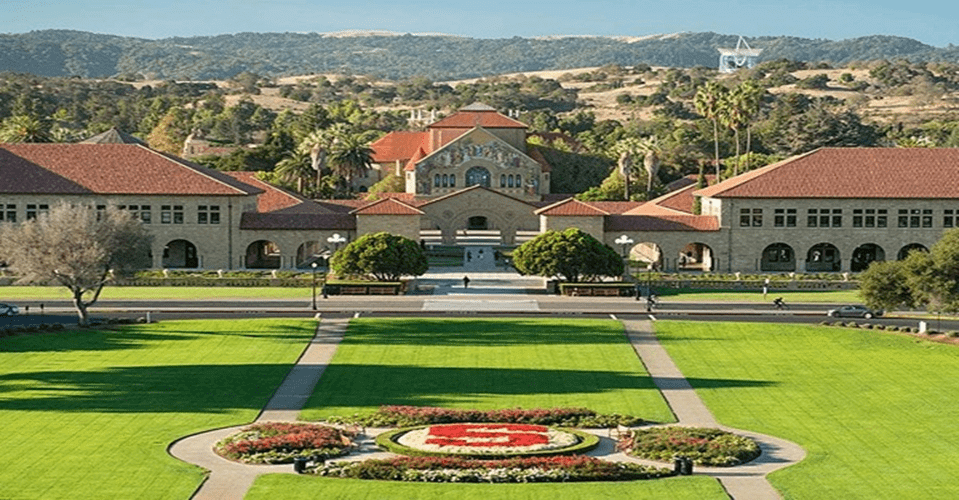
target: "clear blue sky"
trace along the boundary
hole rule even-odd
[[[709,31],[750,36],[781,35],[838,40],[874,34],[905,36],[937,47],[959,43],[959,2],[922,0],[790,0],[743,1],[689,0],[674,1],[624,0],[445,0],[365,0],[343,1],[321,0],[186,0],[133,1],[111,0],[4,0],[3,14],[0,18],[0,33],[19,33],[43,29],[68,29],[156,39],[174,36],[212,35],[245,32],[326,32],[356,29],[418,33],[435,32],[483,38],[555,35],[618,35],[639,36],[664,33]]]

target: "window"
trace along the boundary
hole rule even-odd
[[[887,226],[887,210],[883,209],[854,209],[852,221],[853,227],[860,228],[864,227],[869,228],[877,227],[879,228],[883,228]]]
[[[173,208],[173,224],[184,224],[184,219],[183,206],[181,205],[174,205]]]
[[[441,178],[440,174],[435,174],[434,177],[434,187],[440,187],[441,185]]]
[[[220,217],[219,206],[215,205],[205,206],[207,205],[198,205],[197,220],[197,224],[220,224]]]
[[[26,211],[25,216],[27,220],[35,219],[37,216],[37,204],[26,204]]]
[[[163,224],[168,224],[172,223],[172,213],[170,205],[161,205],[161,213],[160,222]]]
[[[887,209],[878,209],[876,217],[876,227],[881,228],[887,228]]]
[[[501,174],[500,179],[500,186],[501,188],[506,187],[506,176],[505,174]]]
[[[762,227],[762,209],[741,209],[740,214],[740,227]]]
[[[454,174],[450,174],[449,177],[449,186],[452,187],[456,187],[456,175]]]
[[[795,227],[797,219],[797,209],[775,209],[774,214],[774,227]]]
[[[908,227],[908,209],[898,209],[898,228],[904,228]]]
[[[152,221],[152,214],[150,205],[141,205],[140,207],[139,218],[143,224],[150,224]]]
[[[898,227],[903,228],[931,228],[933,224],[933,211],[930,209],[898,209]]]
[[[106,210],[106,205],[96,205],[97,217],[96,215],[97,221],[103,220],[102,219]]]
[[[515,180],[516,178],[515,186],[518,188],[522,187],[521,176],[522,175],[517,174]]]
[[[922,209],[922,228],[929,228],[933,227],[933,214],[932,216],[933,211],[930,209]]]
[[[955,211],[951,209],[944,210],[943,223],[943,228],[950,228],[955,227],[956,220],[955,219]]]
[[[513,175],[508,175],[507,178],[508,187],[510,188],[514,187],[514,179]]]
[[[842,209],[807,209],[807,227],[842,227]]]
[[[442,187],[448,187],[449,183],[449,179],[448,174],[443,174],[442,177]]]
[[[16,222],[16,204],[0,204],[0,221]]]

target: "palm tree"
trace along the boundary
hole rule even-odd
[[[745,113],[745,98],[740,87],[736,87],[727,93],[721,103],[722,107],[722,112],[720,117],[723,124],[734,132],[735,148],[736,149],[735,156],[736,160],[733,166],[733,176],[737,176],[741,159],[740,155],[741,153],[740,145],[739,130],[746,120]]]
[[[747,134],[746,143],[746,170],[750,170],[751,134],[751,120],[759,112],[763,97],[766,91],[754,80],[746,80],[737,88],[743,108]]]
[[[33,115],[21,114],[17,114],[4,119],[0,127],[0,142],[9,143],[46,143],[53,141],[50,135],[50,126],[47,120],[44,120]]]
[[[702,87],[697,92],[694,99],[695,106],[698,112],[713,123],[714,141],[714,163],[718,181],[720,177],[718,127],[722,111],[722,105],[727,89],[717,82],[713,80],[708,82]]]
[[[661,162],[660,158],[661,148],[655,136],[642,139],[640,143],[640,148],[644,153],[644,167],[647,173],[647,200],[652,199],[652,192],[653,180],[657,175]]]
[[[348,188],[352,190],[352,180],[354,175],[361,175],[372,167],[373,161],[373,151],[359,134],[343,134],[336,138],[331,146],[329,154],[329,161],[334,171],[346,179]]]
[[[288,182],[295,182],[299,193],[305,194],[306,185],[306,181],[312,180],[316,173],[313,169],[311,160],[309,155],[298,150],[288,154],[276,164],[275,173]]]

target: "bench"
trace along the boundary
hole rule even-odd
[[[367,287],[359,286],[346,286],[344,287],[340,287],[340,295],[363,295],[367,294]]]
[[[595,288],[593,291],[593,295],[608,296],[619,296],[620,292],[619,288]]]
[[[396,295],[395,287],[371,286],[369,289],[369,295]]]

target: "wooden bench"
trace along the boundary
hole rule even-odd
[[[593,295],[606,296],[619,296],[620,292],[619,288],[595,288],[593,291]]]
[[[369,295],[396,295],[395,287],[371,286],[369,289]]]
[[[343,287],[340,287],[340,295],[363,295],[367,294],[367,287],[361,286],[347,286]]]

